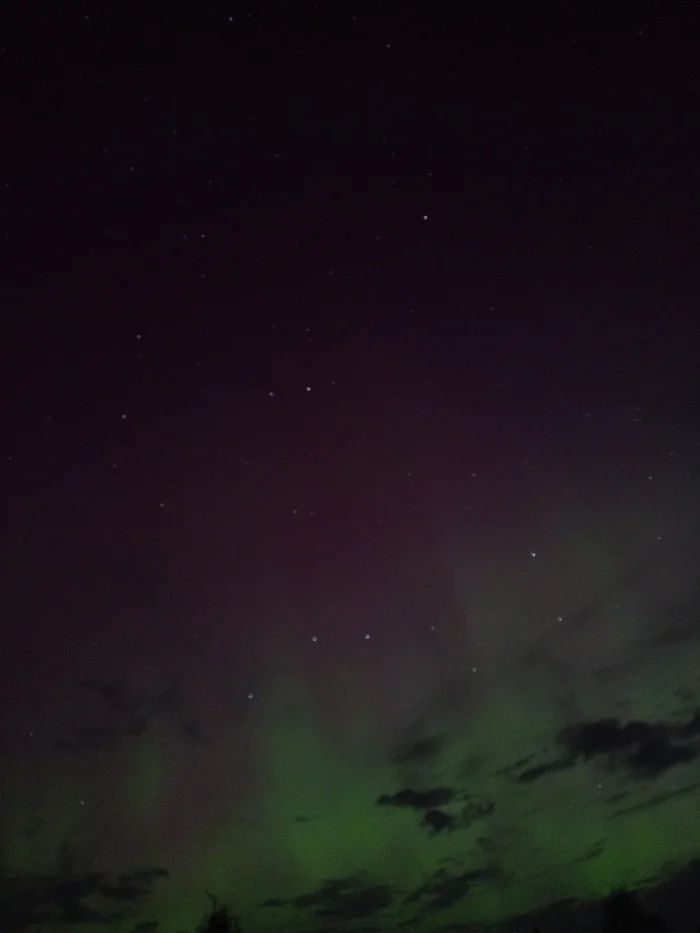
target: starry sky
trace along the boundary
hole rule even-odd
[[[648,17],[635,3],[549,16],[437,4],[261,2],[172,6],[81,3],[13,6],[0,48],[2,149],[1,282],[3,382],[0,675],[0,925],[3,933],[190,933],[208,908],[207,892],[229,904],[247,933],[526,930],[598,930],[601,900],[617,886],[637,887],[674,930],[697,929],[700,910],[700,688],[698,274],[698,18],[676,5]]]

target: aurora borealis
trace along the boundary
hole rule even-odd
[[[639,888],[673,933],[697,928],[700,907],[700,628],[696,221],[692,219],[693,127],[679,116],[687,101],[676,89],[687,48],[657,23],[513,24],[458,18],[448,31],[414,12],[330,13],[272,5],[263,10],[177,15],[163,25],[154,14],[17,16],[8,48],[14,76],[6,124],[15,127],[8,172],[3,305],[13,313],[2,354],[10,416],[4,437],[3,620],[0,644],[0,933],[191,933],[208,908],[208,892],[230,906],[248,932],[599,930],[600,902],[617,887]],[[641,63],[676,107],[651,109],[630,77]],[[519,57],[537,35],[544,44],[522,72]],[[588,55],[606,62],[591,80]]]

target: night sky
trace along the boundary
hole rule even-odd
[[[699,17],[671,3],[653,15],[624,2],[547,15],[480,4],[256,2],[222,4],[19,3],[4,20],[0,59],[2,381],[0,711],[0,932],[190,933],[209,907],[207,891],[231,906],[247,933],[531,930],[597,931],[602,898],[627,884],[678,933],[700,924],[700,759],[700,353]]]

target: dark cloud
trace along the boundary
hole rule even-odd
[[[664,793],[653,795],[638,803],[629,805],[616,811],[611,815],[614,817],[619,817],[655,808],[673,799],[689,795],[700,791],[700,781],[696,781],[683,787]]]
[[[456,818],[437,809],[432,809],[425,812],[421,821],[422,825],[428,827],[434,835],[444,831],[450,831],[456,828],[457,824]]]
[[[420,825],[430,830],[433,835],[442,832],[469,828],[475,821],[492,813],[494,809],[494,802],[484,799],[478,799],[459,794],[455,789],[440,787],[419,791],[406,788],[394,794],[383,794],[377,800],[377,805],[411,809],[421,813]],[[445,813],[444,807],[457,802],[460,798],[467,801],[458,814]]]
[[[57,901],[70,903],[75,900],[99,891],[103,876],[97,873],[91,873],[81,877],[64,880],[55,880],[52,885],[53,894]]]
[[[5,933],[18,933],[32,926],[67,924],[107,924],[128,918],[132,910],[152,897],[155,883],[169,874],[165,869],[155,868],[120,876],[114,884],[102,873],[91,873],[76,877],[5,877],[0,879],[0,929]],[[102,897],[101,903],[108,902],[101,910],[84,901],[97,895]]]
[[[578,761],[606,757],[611,768],[622,767],[637,779],[653,778],[678,765],[697,759],[698,749],[693,746],[672,741],[679,738],[689,738],[695,735],[698,728],[696,715],[684,725],[679,727],[660,722],[650,723],[636,720],[623,723],[614,718],[573,724],[562,729],[557,738],[557,743],[564,748],[565,754],[560,757],[533,767],[519,774],[516,779],[522,783],[530,783],[548,774],[572,768]]]
[[[590,861],[602,855],[605,850],[606,840],[605,839],[601,839],[590,847],[586,851],[581,858],[582,861]]]
[[[445,736],[433,736],[420,739],[407,744],[399,748],[392,757],[393,764],[424,764],[433,760],[443,749],[446,743]]]
[[[494,812],[495,806],[493,801],[485,799],[477,799],[473,798],[468,800],[466,804],[461,809],[459,817],[459,824],[461,828],[468,828],[476,821],[490,815]]]
[[[658,732],[658,728],[642,721],[631,721],[623,725],[617,720],[611,718],[594,722],[574,724],[563,729],[559,734],[558,741],[574,756],[590,759],[595,756],[610,754],[636,746],[651,740]]]
[[[289,900],[271,899],[264,902],[263,906],[276,907],[291,905],[301,911],[309,911],[315,918],[333,922],[357,921],[376,916],[394,904],[394,896],[389,885],[380,884],[374,885],[366,884],[360,876],[351,876],[344,878],[327,880],[316,890],[296,897]]]
[[[675,730],[664,723],[648,723],[640,721],[633,721],[623,724],[613,718],[590,723],[577,724],[566,728],[560,733],[559,740],[572,756],[590,759],[596,756],[607,756],[613,759],[622,752],[622,763],[637,777],[655,777],[676,765],[690,761],[697,757],[697,750],[689,746],[673,744],[669,738]]]
[[[517,772],[534,759],[534,754],[531,754],[518,759],[514,762],[494,772],[494,777],[505,777],[510,778],[517,777],[516,771]]]
[[[125,900],[134,903],[149,899],[152,895],[154,882],[169,875],[166,869],[154,869],[134,872],[129,874],[120,875],[115,883],[106,883],[100,886],[100,894],[121,901]]]
[[[420,811],[439,807],[454,801],[457,792],[448,788],[436,788],[420,791],[416,791],[407,788],[391,795],[387,794],[381,795],[377,800],[378,805],[387,806],[409,808]]]
[[[110,922],[120,919],[124,915],[120,913],[111,915],[77,901],[66,904],[60,909],[59,920],[60,924],[103,924],[105,921]]]
[[[529,768],[524,771],[517,776],[516,780],[521,783],[531,783],[548,774],[566,770],[572,767],[575,763],[575,759],[571,758],[564,758],[553,761]]]
[[[655,777],[677,765],[694,760],[698,754],[697,750],[692,747],[672,744],[666,737],[661,736],[652,739],[640,745],[627,759],[629,765],[636,775],[642,777]]]
[[[126,883],[114,885],[105,885],[100,889],[100,893],[118,900],[123,900],[133,902],[140,900],[145,896],[139,886]]]
[[[607,839],[600,839],[580,855],[573,858],[564,864],[570,865],[582,863],[594,860],[602,855],[605,850]]]
[[[156,693],[143,695],[130,693],[126,685],[119,680],[106,680],[88,679],[80,681],[78,694],[73,698],[74,706],[71,725],[67,729],[69,735],[55,742],[54,747],[57,751],[85,753],[97,751],[115,746],[130,738],[139,738],[149,730],[152,720],[158,718],[174,722],[182,737],[194,744],[201,744],[205,741],[202,730],[192,717],[186,715],[186,706],[177,687],[169,687]],[[101,725],[92,724],[96,717]]]
[[[501,878],[501,872],[495,868],[486,868],[469,871],[458,874],[451,874],[443,868],[437,871],[429,879],[406,898],[406,903],[423,902],[420,910],[420,914],[447,909],[466,897],[473,888],[486,881],[493,881]]]
[[[435,788],[419,791],[406,788],[394,794],[383,794],[377,800],[377,805],[411,809],[422,814],[418,825],[428,829],[432,835],[459,829],[468,829],[476,820],[486,817],[494,811],[494,803],[490,800],[473,798],[468,795],[464,795],[451,788]],[[445,812],[445,807],[460,800],[466,801],[458,814]]]

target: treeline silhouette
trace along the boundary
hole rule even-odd
[[[645,910],[637,894],[625,889],[618,889],[611,893],[604,903],[602,929],[601,933],[666,933],[666,928],[661,919]],[[228,907],[219,903],[218,899],[209,894],[212,905],[209,913],[198,926],[196,933],[243,933],[239,919],[232,915]],[[537,927],[531,933],[550,933]],[[565,931],[551,930],[552,933],[565,933]]]

